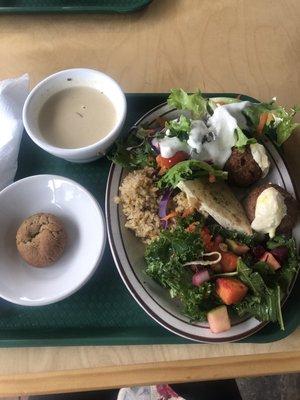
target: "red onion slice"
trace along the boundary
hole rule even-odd
[[[158,211],[159,216],[161,219],[165,217],[166,217],[168,204],[170,200],[172,193],[173,190],[171,189],[166,189],[163,193],[163,194],[159,203],[159,213]],[[168,225],[168,221],[163,220],[161,221],[163,229],[166,229]]]
[[[204,270],[199,271],[194,274],[192,278],[192,283],[193,285],[198,287],[202,285],[205,282],[209,280],[210,280],[210,275],[208,271],[209,270],[204,269]]]

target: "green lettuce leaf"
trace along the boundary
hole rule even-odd
[[[236,147],[241,150],[245,148],[246,145],[253,144],[257,142],[255,138],[248,138],[244,133],[238,126],[235,130],[236,141],[235,146]]]
[[[170,94],[168,100],[168,104],[170,107],[174,107],[180,110],[186,110],[191,112],[194,119],[200,119],[207,114],[207,99],[204,98],[200,90],[195,93],[190,95],[186,93],[183,89],[171,89]]]
[[[170,134],[167,136],[171,137],[175,137],[174,136],[178,137],[181,141],[187,140],[189,138],[189,134],[191,126],[191,121],[186,116],[182,115],[181,115],[178,121],[177,120],[169,121],[166,122],[165,127],[170,130]]]
[[[300,124],[293,121],[294,116],[299,109],[298,107],[294,106],[290,111],[286,111],[282,106],[277,105],[275,101],[270,101],[272,102],[266,103],[252,104],[251,106],[244,108],[243,113],[247,119],[253,132],[256,132],[259,124],[260,118],[263,113],[268,113],[268,118],[266,124],[264,128],[263,133],[267,134],[270,138],[274,140],[277,145],[280,146],[289,138],[294,131]]]
[[[187,160],[178,163],[168,170],[158,182],[158,187],[160,188],[169,187],[176,188],[179,182],[185,180],[192,180],[198,178],[202,176],[211,175],[215,176],[216,178],[227,179],[227,172],[226,172],[215,166],[202,161],[194,160]]]

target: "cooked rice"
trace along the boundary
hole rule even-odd
[[[148,243],[159,235],[161,226],[158,214],[158,204],[159,200],[158,189],[154,183],[153,176],[154,168],[147,167],[143,169],[130,172],[124,179],[119,189],[121,195],[114,200],[121,205],[126,219],[125,227],[131,229],[135,232],[136,236],[141,238],[144,243]]]

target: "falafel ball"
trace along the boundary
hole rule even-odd
[[[283,197],[286,208],[286,214],[281,221],[279,225],[276,229],[276,233],[290,234],[296,222],[298,213],[298,202],[293,198],[291,194],[281,187],[275,184],[269,183],[270,184],[265,184],[255,188],[250,192],[245,202],[245,207],[246,213],[251,224],[255,217],[255,213],[257,201],[258,198],[263,191],[271,187],[277,190]]]
[[[254,183],[263,177],[268,173],[269,167],[269,161],[267,156],[263,145],[257,143],[253,145],[248,145],[243,149],[239,149],[235,147],[232,149],[232,153],[230,157],[227,161],[224,168],[228,173],[228,178],[229,182],[237,186],[242,187],[247,187]],[[254,154],[257,154],[256,161],[254,158]]]

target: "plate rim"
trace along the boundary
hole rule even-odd
[[[110,201],[111,197],[112,181],[116,172],[121,176],[124,168],[111,163],[106,187],[105,200],[105,213],[108,239],[112,255],[120,276],[126,287],[132,296],[142,309],[154,320],[160,325],[169,331],[177,335],[195,342],[208,343],[229,343],[244,339],[254,334],[266,326],[270,322],[260,322],[252,316],[246,320],[252,320],[256,325],[243,333],[237,334],[226,338],[222,337],[218,338],[216,337],[210,338],[185,332],[170,324],[159,316],[146,302],[137,292],[131,279],[129,279],[125,270],[115,242],[114,233],[112,229],[111,212],[111,206]],[[146,118],[163,107],[167,106],[167,102],[162,102],[145,113],[128,129],[127,135],[134,129],[138,127]],[[270,139],[266,140],[271,143],[272,149],[280,159],[283,163],[285,167],[289,177],[293,194],[299,202],[298,194],[295,188],[295,185],[286,162],[283,156],[278,150]],[[174,316],[157,303],[148,292],[135,275],[136,283],[140,285],[146,296],[154,300],[163,311],[174,317]],[[119,218],[118,220],[118,231],[127,262],[131,270],[134,271],[128,257],[122,238],[122,233],[120,230]],[[218,94],[210,93],[205,97],[210,98],[235,98],[233,94],[221,96]],[[289,296],[293,288],[297,278],[296,274],[287,294],[282,302],[282,307]],[[260,102],[249,96],[242,95],[240,96],[246,98],[250,101],[255,102]],[[172,112],[176,109],[171,107],[168,112]]]

